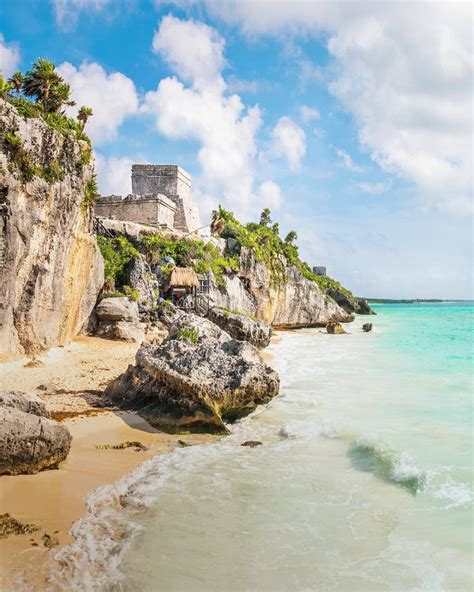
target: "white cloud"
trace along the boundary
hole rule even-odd
[[[334,151],[341,160],[344,166],[348,169],[352,171],[357,173],[362,172],[362,168],[355,164],[350,154],[348,154],[345,150],[337,148],[338,147],[333,147]]]
[[[7,43],[4,37],[0,32],[0,71],[6,79],[17,69],[20,59],[20,52],[17,43]]]
[[[138,97],[133,81],[124,75],[118,72],[107,74],[103,67],[96,63],[83,62],[78,69],[66,61],[57,70],[71,86],[72,92],[72,98],[76,101],[76,106],[68,109],[70,114],[76,115],[79,108],[84,105],[93,108],[93,115],[86,124],[86,131],[96,146],[116,138],[118,129],[126,117],[138,111]]]
[[[316,65],[307,59],[299,59],[296,61],[299,70],[299,74],[298,74],[300,82],[303,86],[316,82],[320,82],[324,80],[324,74],[322,69],[320,66]]]
[[[360,189],[365,193],[372,194],[380,194],[386,192],[390,187],[390,183],[384,182],[361,182],[357,184]]]
[[[263,208],[267,207],[271,209],[279,209],[283,202],[283,197],[280,186],[272,181],[264,181],[260,186],[258,190],[258,194]]]
[[[299,111],[300,117],[303,123],[309,123],[315,120],[320,118],[320,112],[315,108],[310,107],[306,105],[301,105]]]
[[[99,191],[101,195],[120,195],[125,196],[131,193],[131,165],[138,161],[128,157],[106,157],[95,151],[95,157],[98,185]]]
[[[245,92],[250,93],[255,93],[258,91],[260,84],[255,80],[249,80],[241,79],[233,75],[232,75],[226,79],[227,88],[228,92],[233,93]]]
[[[206,202],[215,204],[217,199],[236,210],[238,214],[246,216],[259,210],[263,198],[272,198],[274,203],[281,202],[281,197],[272,186],[265,185],[263,193],[255,190],[256,177],[253,162],[257,153],[256,134],[261,125],[261,113],[258,106],[246,107],[238,95],[228,93],[221,71],[225,64],[223,53],[224,41],[215,30],[201,23],[180,20],[169,16],[164,18],[154,38],[153,46],[181,78],[169,77],[161,80],[156,90],[146,94],[142,111],[151,115],[154,119],[156,129],[167,138],[176,140],[185,139],[197,142],[199,146],[197,157],[203,176],[195,181],[196,191],[200,190],[200,184],[206,188]]]
[[[278,120],[277,124],[271,131],[271,142],[269,152],[269,157],[282,158],[286,158],[291,170],[295,171],[298,170],[301,164],[301,159],[306,155],[306,136],[304,130],[299,126],[289,117],[283,116]]]
[[[153,50],[160,54],[178,76],[185,82],[192,83],[195,88],[205,89],[211,86],[222,87],[223,83],[221,72],[225,64],[224,55],[224,40],[216,30],[203,23],[191,20],[185,21],[170,15],[163,18],[159,28],[155,33],[153,40]]]
[[[205,4],[209,12],[227,22],[237,23],[249,35],[274,35],[288,43],[288,37],[326,35],[328,50],[334,59],[333,67],[327,71],[332,77],[331,90],[353,117],[357,125],[359,140],[380,166],[415,183],[423,200],[440,209],[458,212],[469,212],[472,199],[472,141],[473,121],[472,98],[473,65],[472,48],[472,2],[341,2],[313,1],[295,3],[270,1],[217,3],[207,0]]]
[[[112,0],[51,0],[56,22],[62,29],[70,29],[74,27],[81,12],[86,10],[97,13],[103,10],[106,6],[110,4]]]

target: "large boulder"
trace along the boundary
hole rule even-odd
[[[69,452],[72,438],[66,427],[50,418],[43,404],[36,397],[18,392],[2,391],[0,395],[0,474],[14,475],[21,474],[32,474],[48,468],[57,468],[58,464],[66,459]]]
[[[210,320],[228,333],[234,338],[243,341],[247,341],[258,348],[264,348],[269,345],[272,333],[272,329],[271,325],[252,316],[248,313],[242,313],[231,311],[227,309],[219,307],[209,309],[208,316]]]
[[[0,407],[10,407],[24,412],[48,418],[51,418],[51,414],[47,410],[45,405],[41,398],[32,393],[25,393],[18,391],[0,391]]]
[[[110,297],[102,300],[96,307],[96,314],[99,320],[107,322],[114,321],[138,322],[139,318],[137,302],[131,301],[126,297]]]
[[[127,341],[140,343],[145,338],[145,325],[139,322],[139,315],[137,302],[131,301],[125,297],[110,297],[102,300],[96,307],[96,315],[99,321],[95,331],[96,335],[107,339]]]
[[[124,270],[123,284],[138,292],[138,308],[139,312],[144,313],[148,311],[155,306],[159,296],[159,284],[155,274],[152,272],[150,267],[143,256],[133,257],[126,266]]]
[[[136,366],[129,366],[128,370],[107,387],[104,395],[117,405],[135,410],[154,426],[169,431],[191,430],[218,433],[228,433],[224,422],[231,422],[252,412],[258,405],[266,403],[279,392],[279,379],[277,373],[264,363],[257,349],[249,343],[235,340],[210,321],[192,314],[183,314],[171,325],[169,335],[160,346],[157,342],[144,343],[136,354]]]
[[[134,322],[118,321],[116,322],[101,322],[98,326],[95,334],[100,337],[107,339],[140,343],[145,339],[145,323]]]

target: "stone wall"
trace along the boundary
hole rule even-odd
[[[198,210],[192,200],[191,193],[191,176],[183,169],[176,165],[132,165],[132,192],[136,194],[156,193],[160,193],[165,195],[176,204],[176,210],[174,220],[174,228],[185,232],[191,232],[201,227]]]
[[[170,199],[163,195],[130,195],[125,198],[118,196],[111,196],[103,197],[95,203],[95,211],[96,215],[117,220],[123,220],[145,224],[158,225],[165,225],[169,228],[173,228],[175,221],[175,215],[177,208],[176,204]]]

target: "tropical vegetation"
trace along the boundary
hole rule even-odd
[[[84,140],[90,144],[90,140],[84,133],[84,128],[88,120],[93,114],[89,107],[83,106],[79,109],[77,119],[67,116],[65,109],[76,104],[71,97],[71,87],[59,74],[54,63],[43,58],[39,58],[35,61],[30,70],[23,72],[17,71],[7,80],[0,74],[0,97],[6,100],[15,106],[21,116],[27,118],[40,117],[57,130],[65,135],[72,135],[79,139]]]

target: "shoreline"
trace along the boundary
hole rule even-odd
[[[12,535],[0,540],[0,588],[6,592],[25,589],[34,592],[50,589],[49,577],[54,566],[51,560],[58,551],[74,541],[71,531],[72,526],[87,513],[85,498],[102,486],[111,485],[132,472],[144,462],[183,446],[217,442],[221,437],[209,434],[168,434],[155,429],[136,413],[94,406],[100,402],[102,392],[106,385],[132,364],[140,344],[105,340],[99,338],[80,336],[64,348],[54,348],[43,356],[37,356],[38,364],[30,365],[28,359],[9,361],[1,365],[3,389],[33,392],[41,397],[54,419],[63,423],[70,431],[73,438],[69,457],[55,470],[48,470],[32,475],[0,476],[1,514],[7,513],[20,522],[37,526],[38,530],[29,534]],[[123,449],[104,449],[103,446],[115,446],[126,442],[141,442],[147,450],[130,447]],[[264,350],[260,350],[261,357],[268,363],[273,357]],[[272,337],[272,344],[281,340],[276,331]]]
[[[136,413],[93,406],[100,401],[102,391],[111,380],[126,370],[128,364],[133,363],[139,344],[113,341],[80,336],[64,348],[55,348],[37,359],[40,364],[31,366],[26,359],[7,362],[1,366],[2,389],[32,392],[41,397],[54,418],[64,423],[73,437],[70,453],[58,469],[43,471],[33,475],[0,476],[1,514],[7,513],[23,524],[33,524],[39,528],[35,533],[12,535],[0,540],[1,589],[6,591],[22,589],[44,591],[48,583],[48,559],[60,549],[74,540],[69,530],[77,520],[86,513],[85,498],[99,487],[112,484],[131,472],[145,461],[181,446],[216,441],[216,436],[201,434],[172,435],[156,430]],[[125,442],[140,442],[148,449],[142,450],[131,447],[123,449],[102,449],[97,447],[120,445]],[[48,549],[46,543],[54,545]]]

